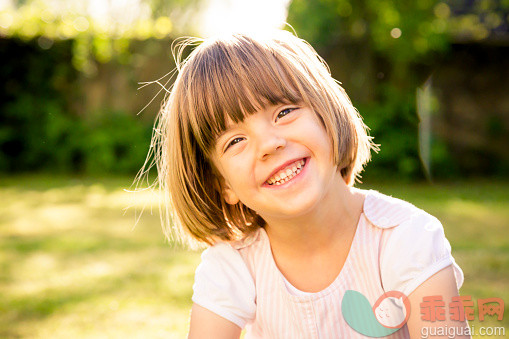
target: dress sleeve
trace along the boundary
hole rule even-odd
[[[439,220],[425,212],[421,212],[414,215],[408,220],[393,228],[386,230],[383,236],[380,257],[381,279],[385,291],[397,290],[408,296],[420,285],[437,272],[452,264],[458,290],[463,283],[463,272],[457,264],[451,254],[451,246],[445,236],[443,227]]]
[[[254,319],[256,309],[255,298],[255,287],[253,279],[246,265],[238,251],[226,243],[219,243],[205,250],[201,255],[202,261],[196,269],[193,291],[192,301],[197,304],[236,324],[242,329],[250,320]]]

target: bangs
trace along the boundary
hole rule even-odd
[[[199,46],[182,70],[184,75],[182,80],[186,87],[185,92],[185,114],[189,121],[196,139],[201,149],[207,154],[214,147],[216,138],[228,128],[230,122],[236,123],[243,122],[246,117],[270,105],[287,104],[294,104],[306,101],[304,88],[308,87],[302,81],[302,71],[300,66],[296,64],[296,60],[288,60],[289,52],[283,46],[275,44],[268,46],[244,36],[233,36],[228,41],[218,40]],[[274,51],[275,47],[286,51]]]

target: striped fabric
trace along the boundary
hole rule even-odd
[[[272,255],[268,236],[263,228],[248,240],[232,244],[245,262],[254,281],[256,292],[256,307],[255,318],[246,324],[246,339],[259,338],[289,338],[293,339],[304,338],[367,338],[351,328],[343,318],[341,310],[341,301],[346,290],[354,290],[363,294],[369,301],[372,306],[384,292],[380,255],[394,226],[399,225],[416,214],[426,214],[423,211],[404,201],[383,195],[375,191],[367,191],[364,206],[348,256],[340,273],[331,285],[318,293],[296,293],[287,288],[288,283],[278,269]],[[409,338],[406,326],[387,338]],[[459,277],[462,273],[451,258],[444,265],[454,264]]]

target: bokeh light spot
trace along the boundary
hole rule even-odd
[[[390,33],[392,38],[397,39],[401,37],[402,33],[401,29],[400,29],[396,27],[397,28],[393,28]]]

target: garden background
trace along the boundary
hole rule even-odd
[[[164,240],[158,215],[159,197],[156,191],[127,192],[149,149],[153,123],[171,80],[167,75],[174,67],[170,46],[175,38],[185,35],[205,36],[243,24],[245,29],[278,26],[286,20],[301,37],[309,41],[330,66],[333,76],[341,81],[381,148],[367,167],[360,187],[373,188],[409,201],[441,219],[456,259],[466,275],[461,294],[478,298],[499,297],[509,302],[508,284],[509,274],[509,181],[509,133],[509,1],[459,1],[420,0],[409,3],[397,1],[306,0],[249,2],[220,0],[13,1],[2,0],[0,10],[0,338],[185,337],[191,303],[193,275],[201,254]],[[490,326],[509,328],[509,319],[479,322],[477,310],[473,327]]]

